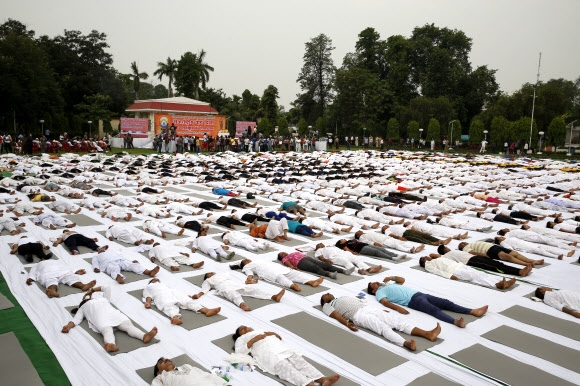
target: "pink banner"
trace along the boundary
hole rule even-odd
[[[144,118],[132,118],[122,117],[120,120],[120,136],[123,137],[129,133],[135,138],[148,138],[148,129],[149,123],[148,119]]]
[[[257,123],[256,122],[244,121],[236,121],[236,136],[241,136],[243,133],[247,131],[249,125],[252,129],[253,133],[255,129],[257,125]]]

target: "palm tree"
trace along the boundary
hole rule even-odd
[[[175,72],[177,71],[177,61],[168,57],[166,63],[160,62],[157,63],[158,69],[154,72],[154,76],[158,76],[158,78],[161,82],[163,76],[167,76],[169,81],[168,84],[168,97],[173,97],[173,93],[172,86]]]
[[[196,55],[196,70],[195,87],[195,91],[196,99],[199,99],[199,92],[200,84],[202,89],[206,89],[206,84],[209,80],[209,73],[214,71],[213,67],[204,62],[204,58],[206,53],[202,48],[201,52]]]
[[[128,75],[133,78],[133,85],[135,92],[135,99],[138,99],[138,94],[140,87],[140,80],[142,79],[144,80],[148,78],[148,74],[145,72],[139,72],[136,62],[132,62],[131,65],[132,74]]]

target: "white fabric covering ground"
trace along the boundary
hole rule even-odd
[[[50,249],[58,258],[76,269],[85,268],[87,272],[82,281],[97,279],[97,285],[110,285],[115,294],[113,304],[147,331],[157,325],[159,343],[124,354],[111,356],[78,326],[65,335],[60,332],[63,325],[73,319],[64,307],[78,305],[83,295],[78,294],[51,300],[35,286],[27,286],[24,266],[9,253],[9,245],[21,236],[0,236],[0,269],[15,297],[55,354],[73,385],[145,385],[134,370],[153,365],[160,356],[171,357],[186,354],[207,368],[227,364],[223,359],[228,355],[210,342],[233,332],[240,324],[278,333],[288,344],[303,354],[363,385],[404,385],[429,372],[433,372],[460,384],[479,385],[494,384],[488,380],[427,352],[415,354],[364,332],[356,332],[359,337],[408,359],[406,363],[375,377],[271,323],[273,319],[303,311],[336,325],[340,325],[312,307],[320,302],[320,294],[304,297],[287,290],[281,303],[269,305],[247,313],[226,300],[209,293],[200,299],[206,307],[222,307],[221,314],[228,319],[191,331],[171,325],[168,318],[146,308],[126,292],[144,288],[148,278],[121,286],[104,273],[94,274],[89,263],[71,254],[63,244]],[[412,260],[399,264],[363,256],[364,262],[382,265],[390,269],[384,275],[405,276],[407,285],[421,291],[447,298],[461,305],[474,308],[489,304],[489,314],[462,329],[442,323],[441,343],[431,350],[437,354],[446,356],[477,343],[534,366],[570,382],[580,384],[580,374],[524,353],[482,338],[481,334],[503,325],[514,327],[580,351],[580,342],[512,320],[497,313],[516,304],[574,322],[579,320],[542,304],[523,298],[537,287],[521,282],[514,290],[504,293],[471,284],[452,281],[410,268],[417,265],[419,257],[437,251],[435,246],[427,246],[421,253],[408,255]],[[548,267],[537,269],[526,280],[554,287],[580,292],[580,266],[569,264],[579,258],[577,254],[561,261],[547,258]],[[196,293],[200,290],[181,278],[208,272],[227,272],[240,279],[246,278],[240,271],[231,271],[227,264],[216,262],[198,253],[193,256],[195,261],[205,260],[204,268],[192,272],[172,273],[162,268],[157,276],[163,283],[190,294]],[[127,258],[138,260],[148,269],[154,265],[138,252],[139,247],[124,248],[107,240],[97,232],[106,230],[113,222],[84,207],[81,213],[103,224],[95,226],[77,226],[73,230],[100,239],[97,243],[121,250]],[[371,281],[381,280],[384,276],[373,276],[370,280],[365,279],[339,286],[325,279],[323,285],[329,287],[335,296],[356,295]],[[47,244],[62,233],[62,229],[50,230],[32,224],[32,215],[19,218],[26,226],[27,234]],[[275,385],[279,383],[256,373],[231,370],[233,385]],[[258,255],[232,246],[236,254],[256,260],[273,261],[279,251],[293,252],[294,248],[273,243],[270,252]],[[428,315],[410,310],[414,325],[426,329],[435,328],[436,320]],[[186,193],[193,192],[210,200],[217,199],[201,184],[187,183],[199,189],[176,185]],[[407,163],[419,164],[413,160],[392,159],[383,161],[395,171],[404,172]],[[465,213],[452,216],[487,226],[492,225],[496,231],[508,225],[475,219]],[[196,232],[186,230],[183,238],[169,242],[150,234],[156,241],[177,246],[196,237]],[[358,228],[354,227],[351,234],[336,235],[326,232],[333,239],[321,241],[328,246],[341,238],[350,238]],[[483,239],[496,235],[470,231],[468,241]],[[257,286],[270,291],[278,288],[260,281]],[[298,235],[291,235],[295,239],[303,239],[305,245],[318,242]],[[371,296],[367,301],[370,307],[383,308]],[[256,209],[238,209],[239,216],[246,212],[253,213]],[[127,223],[135,227],[142,225],[143,216],[138,221]],[[208,214],[205,210],[202,215],[190,217],[201,221]],[[437,162],[425,166],[439,168],[445,163]],[[454,239],[449,246],[455,250],[459,241]],[[24,194],[17,192],[16,196],[28,202]],[[114,190],[112,182],[100,182]],[[173,216],[162,221],[174,224]],[[132,186],[123,189],[137,193]],[[271,208],[278,208],[280,204],[272,202]],[[543,257],[524,254],[537,260]],[[347,209],[345,213],[354,214],[354,209]],[[79,201],[61,198],[72,203]],[[0,206],[5,210],[10,204]],[[229,210],[217,213],[229,214]],[[545,226],[545,220],[538,225]]]

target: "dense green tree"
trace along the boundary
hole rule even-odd
[[[260,102],[260,108],[262,111],[263,116],[267,117],[271,122],[277,122],[278,114],[278,107],[277,100],[279,96],[278,94],[278,90],[274,85],[269,85],[264,91],[263,95]]]
[[[177,70],[175,73],[174,85],[178,93],[189,98],[195,98],[196,84],[198,78],[197,69],[197,60],[196,55],[191,52],[186,52],[181,57],[178,63]]]
[[[455,145],[455,141],[461,139],[462,129],[461,123],[459,120],[455,119],[446,126],[448,126],[446,135],[448,139],[451,143],[451,147]]]
[[[332,40],[324,34],[320,34],[305,44],[306,50],[303,59],[303,66],[297,80],[299,83],[304,96],[306,95],[317,104],[318,108],[316,117],[324,116],[324,109],[333,99],[332,87],[334,79],[335,68],[331,53],[336,48],[332,46]]]
[[[260,133],[265,136],[269,136],[273,134],[274,130],[273,131],[273,126],[267,117],[263,117],[258,123],[257,128],[258,133]]]
[[[208,88],[200,90],[200,100],[208,103],[221,114],[225,114],[228,106],[231,101],[231,98],[227,97],[224,91],[221,89]]]
[[[326,133],[327,129],[325,120],[321,117],[320,117],[316,120],[314,128],[319,134],[319,136],[324,136]]]
[[[289,134],[288,128],[289,126],[288,122],[284,116],[280,116],[282,117],[279,117],[277,122],[278,128],[278,134],[284,136],[290,135]]]
[[[414,139],[415,139],[416,142],[419,138],[420,133],[419,130],[419,123],[416,121],[410,121],[407,126],[407,138]]]
[[[436,142],[439,142],[441,138],[440,127],[439,121],[435,118],[431,118],[428,125],[427,129],[426,140],[430,142],[433,138]]]
[[[515,138],[511,138],[512,123],[502,116],[498,116],[493,118],[490,130],[490,134],[488,136],[489,139],[488,142],[494,141],[497,143],[502,144],[507,141],[513,140]]]
[[[9,18],[6,22],[0,25],[0,40],[5,39],[9,34],[13,34],[30,38],[30,39],[34,39],[35,31],[31,30],[28,30],[27,26],[19,21]]]
[[[157,62],[157,69],[153,75],[159,77],[157,78],[161,81],[164,76],[168,78],[168,85],[167,90],[168,92],[167,97],[173,97],[173,90],[172,88],[174,76],[177,69],[177,61],[168,57],[165,63],[163,62]]]
[[[138,95],[140,88],[141,83],[141,79],[144,80],[148,79],[149,75],[145,72],[139,72],[139,70],[136,62],[135,61],[131,63],[131,72],[130,76],[132,77],[133,83],[133,88],[135,92],[135,99],[138,99]]]
[[[205,58],[206,52],[202,49],[196,56],[196,70],[195,87],[195,91],[196,99],[199,99],[199,94],[200,88],[205,90],[206,85],[209,80],[210,75],[209,73],[214,71],[214,68],[205,62]]]
[[[485,129],[484,123],[478,119],[472,119],[469,130],[469,143],[474,144],[482,143],[481,142],[484,138],[484,134],[483,132]],[[487,138],[490,143],[492,139],[496,141],[499,139],[495,137],[495,133],[490,133]]]
[[[528,142],[530,137],[531,119],[530,117],[522,117],[511,124],[511,131],[508,140],[514,140]],[[532,128],[532,143],[534,143],[534,138],[538,138],[537,137],[538,130],[536,124]]]
[[[355,45],[356,53],[356,63],[357,67],[365,69],[371,73],[375,74],[378,76],[380,72],[380,60],[382,57],[382,42],[380,39],[380,35],[374,28],[370,27],[362,31],[358,36],[358,40]]]
[[[298,132],[300,135],[304,135],[308,134],[308,125],[305,119],[303,117],[298,123]]]
[[[386,42],[385,57],[385,77],[388,89],[393,93],[394,101],[397,106],[405,106],[414,98],[418,96],[417,88],[412,79],[412,68],[410,64],[410,56],[412,52],[412,43],[401,35],[395,35],[388,38]]]
[[[387,125],[386,139],[390,139],[394,141],[399,140],[400,136],[400,125],[397,119],[395,118],[390,118]]]
[[[551,122],[547,130],[547,144],[553,146],[561,147],[565,145],[566,141],[566,136],[567,132],[566,123],[562,117],[555,117]]]

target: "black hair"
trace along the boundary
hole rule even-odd
[[[544,299],[544,295],[545,295],[541,288],[539,287],[538,287],[535,292],[535,297],[539,298],[543,300]]]
[[[226,233],[227,232],[225,232],[221,234],[221,238],[223,239]]]
[[[234,264],[229,266],[231,270],[243,269],[246,264],[246,263],[243,262],[246,260],[241,260],[238,264]]]
[[[204,277],[204,281],[208,279],[208,275],[213,272],[209,272],[205,274]]]
[[[235,334],[232,335],[232,337],[234,341],[234,342],[242,335],[239,332],[241,327],[243,326],[241,326],[237,328]]]
[[[323,305],[327,303],[324,301],[324,295],[322,295],[320,299],[320,305],[323,306],[325,306]]]
[[[497,234],[501,236],[505,236],[506,232],[502,229],[498,231]]]
[[[371,295],[375,294],[373,292],[373,290],[371,286],[371,284],[373,283],[369,282],[367,288],[367,292]]]
[[[444,255],[445,253],[445,246],[443,245],[439,245],[437,249],[437,251],[440,255]]]
[[[419,261],[420,266],[424,268],[425,267],[425,263],[426,259],[425,257],[421,257]]]
[[[481,213],[479,212],[477,212],[476,216],[479,218],[481,218]]]
[[[354,237],[355,239],[359,240],[360,236],[358,233],[360,231],[356,231],[358,232],[355,232]]]
[[[71,310],[71,314],[75,315],[78,311],[86,302],[90,300],[91,299],[86,299],[82,300],[78,307]]]
[[[554,223],[548,221],[546,225],[546,227],[551,229],[555,226],[553,225]]]
[[[154,377],[157,377],[159,370],[158,365],[159,361],[160,361],[165,358],[162,357],[160,358],[159,358],[154,367]]]
[[[277,256],[277,259],[281,261],[283,258],[284,257],[280,255],[285,252],[279,252]]]
[[[337,247],[341,249],[345,249],[344,248],[346,245],[346,243],[342,243],[341,240],[338,240],[335,245]]]

